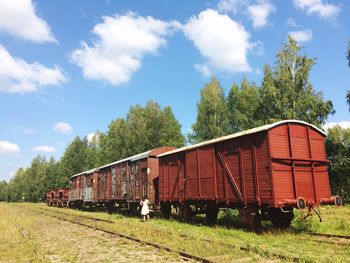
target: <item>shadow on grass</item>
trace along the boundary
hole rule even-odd
[[[170,220],[174,220],[181,223],[199,226],[218,227],[229,229],[234,229],[246,231],[250,232],[254,232],[257,234],[272,234],[276,235],[286,233],[297,233],[305,231],[309,231],[313,229],[316,229],[319,223],[311,218],[309,218],[303,221],[300,220],[300,212],[296,210],[294,211],[295,217],[290,227],[286,229],[279,229],[272,225],[270,221],[266,220],[262,221],[262,227],[258,230],[253,230],[241,224],[240,219],[239,213],[236,209],[222,208],[219,211],[217,223],[218,224],[212,225],[207,224],[206,218],[204,214],[198,214],[193,216],[190,221],[183,222],[179,216],[176,210],[173,209]],[[141,221],[142,217],[140,213],[141,209],[138,207],[129,211],[127,208],[115,208],[110,214],[118,215],[124,217],[128,217],[133,218],[138,217]],[[106,207],[103,206],[99,207],[95,207],[91,209],[88,208],[78,209],[82,211],[97,212],[108,212]],[[152,210],[151,209],[150,214],[151,219],[164,219],[169,220],[162,213]]]

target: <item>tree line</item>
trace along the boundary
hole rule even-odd
[[[309,58],[301,47],[290,37],[276,55],[275,65],[265,65],[263,79],[260,86],[245,78],[238,84],[234,82],[227,93],[214,76],[200,91],[200,99],[197,104],[197,117],[187,138],[190,143],[196,143],[214,138],[285,119],[299,119],[315,125],[321,128],[329,116],[335,113],[332,102],[324,99],[323,93],[315,91],[309,80],[310,73],[316,62],[316,58]],[[181,132],[181,126],[169,106],[163,107],[156,102],[150,101],[144,107],[137,105],[130,108],[125,118],[118,118],[110,123],[105,133],[97,131],[89,141],[87,137],[82,138],[78,136],[68,145],[59,162],[52,158],[48,160],[44,157],[38,156],[32,160],[30,167],[18,169],[15,175],[9,182],[0,182],[0,200],[15,201],[37,201],[44,200],[47,188],[68,187],[69,177],[74,174],[142,152],[161,146],[171,146],[180,147],[186,144],[185,136]],[[337,126],[329,129],[326,144],[327,157],[331,160],[329,172],[333,194],[341,194],[345,199],[349,199],[350,193],[350,181],[348,177],[350,166],[350,129],[344,129]],[[350,90],[345,95],[350,108]],[[350,45],[349,43],[347,58],[350,66]]]

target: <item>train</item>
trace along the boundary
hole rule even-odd
[[[180,148],[162,147],[150,150],[109,164],[76,174],[71,176],[66,205],[70,207],[86,207],[105,206],[109,212],[117,208],[137,209],[141,200],[147,195],[153,209],[160,211],[168,218],[173,211],[178,211],[179,217],[184,220],[190,220],[194,214],[205,214],[208,224],[216,223],[220,208],[230,208],[238,210],[241,222],[245,226],[255,228],[260,226],[262,220],[270,220],[275,227],[284,228],[289,227],[294,217],[294,208],[311,213],[316,207],[323,205],[334,205],[338,207],[342,205],[341,196],[331,196],[328,168],[324,142],[326,135],[324,131],[313,125],[299,120],[285,120]],[[50,194],[48,193],[47,203],[50,204]]]

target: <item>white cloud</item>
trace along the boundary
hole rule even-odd
[[[300,43],[303,42],[307,42],[311,40],[312,40],[312,31],[310,30],[300,30],[298,31],[293,31],[289,32],[289,36],[293,38],[296,41]]]
[[[220,0],[217,7],[219,12],[223,13],[227,13],[231,12],[236,15],[241,8],[241,7],[246,5],[249,2],[246,0]]]
[[[258,3],[253,5],[249,5],[248,10],[249,18],[252,20],[254,29],[255,28],[260,28],[266,26],[268,23],[268,17],[271,13],[276,11],[276,9],[274,5],[267,1],[258,1]]]
[[[252,20],[254,28],[260,28],[265,26],[269,24],[268,18],[271,13],[276,11],[276,7],[268,0],[248,1],[250,0],[220,0],[217,8],[219,12],[224,13],[231,13],[235,15],[240,12],[248,16],[249,19]]]
[[[38,17],[35,13],[35,8],[31,0],[12,0],[8,1],[4,0],[0,0],[0,31],[4,31],[8,33],[31,41],[38,42],[57,42],[52,34],[48,25],[45,21]]]
[[[11,93],[18,93],[23,94],[27,93],[34,92],[43,87],[51,85],[57,86],[66,81],[68,81],[60,69],[56,66],[52,69],[45,66],[37,62],[30,64],[20,58],[16,58],[11,56],[9,52],[0,44],[0,91]]]
[[[71,57],[73,62],[83,69],[84,77],[88,79],[100,80],[104,80],[113,85],[117,85],[128,82],[133,74],[141,67],[142,58],[147,54],[152,54],[157,52],[159,48],[166,44],[165,36],[171,34],[172,30],[180,27],[179,22],[168,22],[155,19],[149,16],[145,17],[140,16],[130,12],[123,16],[117,15],[111,17],[105,16],[102,23],[98,24],[94,27],[93,32],[97,37],[91,47],[86,43],[82,41],[81,48],[72,52]]]
[[[264,55],[265,51],[264,43],[261,41],[259,40],[255,42],[250,44],[251,53],[256,55],[260,55],[260,56]]]
[[[288,18],[286,21],[286,26],[288,26],[296,28],[300,27],[293,18]]]
[[[16,154],[20,153],[20,149],[18,145],[13,143],[11,143],[7,141],[0,141],[0,154]]]
[[[200,72],[203,76],[207,78],[211,77],[212,73],[212,72],[208,65],[202,64],[195,64],[194,66],[196,70]]]
[[[183,27],[183,30],[187,38],[190,39],[199,50],[203,57],[205,57],[208,61],[204,64],[197,64],[195,68],[206,75],[210,75],[212,70],[219,70],[230,73],[241,72],[246,72],[251,70],[247,60],[247,52],[250,47],[249,38],[249,34],[244,27],[226,15],[219,14],[216,10],[208,9],[199,14],[197,17],[193,16]]]
[[[317,14],[320,18],[327,19],[335,19],[341,10],[339,6],[332,4],[324,3],[324,1],[322,0],[294,0],[294,3],[295,7],[306,12],[308,15]]]
[[[326,131],[330,128],[332,128],[338,125],[339,126],[342,128],[346,129],[350,129],[350,121],[341,121],[339,122],[329,122],[323,125],[323,129]]]
[[[53,153],[57,150],[55,148],[51,146],[44,145],[42,146],[37,146],[32,149],[34,153],[35,152],[48,153]]]
[[[59,122],[54,125],[53,130],[59,133],[64,134],[69,134],[72,130],[72,128],[70,124],[68,123],[63,122]]]

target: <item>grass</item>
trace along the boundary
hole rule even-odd
[[[220,211],[219,225],[212,227],[204,225],[204,218],[197,217],[194,224],[187,224],[174,219],[166,220],[161,218],[153,219],[143,224],[138,217],[128,217],[118,213],[110,215],[106,213],[96,212],[84,212],[76,210],[47,207],[42,204],[22,204],[23,207],[43,209],[49,212],[57,212],[64,213],[68,216],[81,215],[92,216],[105,219],[112,220],[114,224],[95,222],[107,229],[166,246],[211,259],[218,262],[231,262],[235,261],[254,262],[264,262],[268,260],[281,261],[272,255],[276,254],[285,255],[291,260],[296,257],[305,262],[345,262],[350,260],[350,241],[338,241],[334,243],[321,243],[330,239],[314,237],[305,234],[306,230],[318,232],[349,235],[350,219],[350,207],[344,207],[339,209],[327,207],[321,210],[323,222],[319,224],[317,215],[310,216],[306,221],[301,223],[298,219],[298,212],[290,230],[280,231],[272,228],[269,224],[265,224],[263,232],[258,234],[244,229],[239,224],[237,214],[229,210]],[[240,246],[249,249],[249,251],[241,251]]]
[[[31,212],[28,208],[37,208],[41,206],[30,204],[16,204],[0,203],[0,262],[97,262],[152,262],[156,261],[163,262],[180,262],[183,260],[177,255],[155,249],[146,245],[142,245],[125,239],[112,237],[99,231],[80,226]]]

